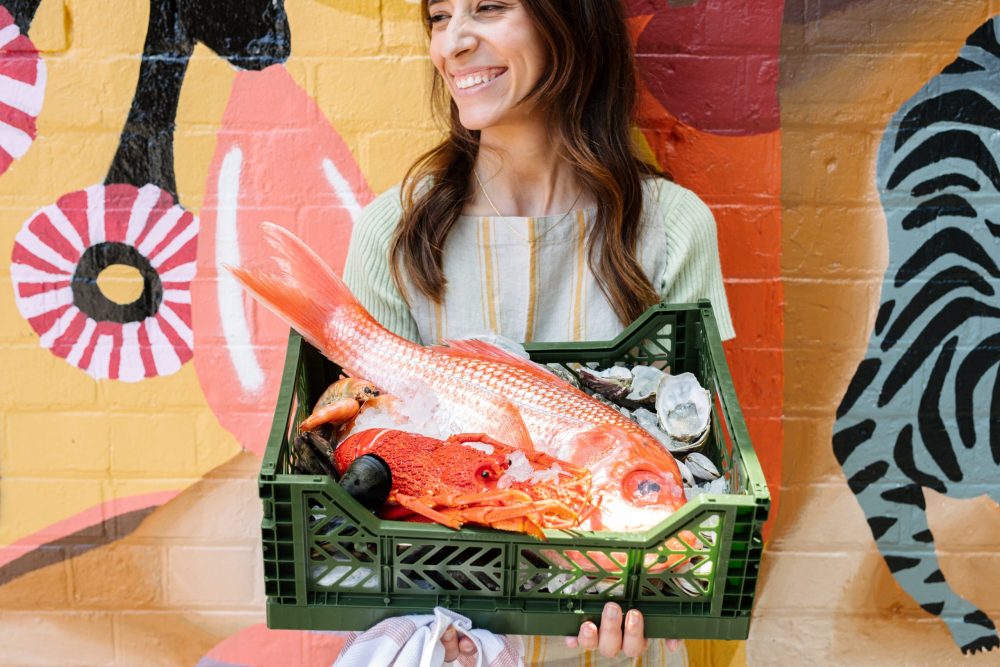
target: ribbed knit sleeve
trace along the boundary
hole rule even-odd
[[[658,196],[658,215],[664,226],[667,242],[667,259],[664,271],[656,287],[665,303],[695,302],[702,298],[710,299],[722,340],[733,338],[735,334],[722,278],[715,219],[707,205],[691,191],[668,181],[661,181]]]
[[[389,261],[389,251],[391,240],[402,214],[399,188],[395,187],[382,194],[366,206],[353,229],[343,276],[345,282],[355,296],[382,325],[397,334],[414,342],[420,342],[420,337],[409,307],[392,278]]]

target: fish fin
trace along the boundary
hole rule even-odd
[[[440,346],[433,346],[435,351],[454,356],[466,357],[471,356],[516,367],[521,369],[537,377],[550,382],[554,379],[560,379],[557,375],[544,366],[516,355],[492,344],[478,339],[463,339],[461,340],[444,340]]]
[[[497,417],[496,431],[493,435],[497,440],[509,446],[529,452],[534,451],[534,446],[527,428],[515,406],[509,400],[500,398],[501,404],[500,411]]]
[[[336,310],[345,307],[360,310],[367,318],[372,319],[346,285],[325,261],[300,239],[284,228],[271,223],[262,223],[261,228],[263,238],[276,252],[269,265],[249,268],[224,265],[249,292],[282,320],[297,331],[313,346],[328,353],[326,328]]]

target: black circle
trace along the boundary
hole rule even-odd
[[[106,321],[124,323],[141,321],[156,314],[163,299],[163,289],[160,277],[147,258],[131,245],[118,242],[103,242],[88,247],[83,253],[76,267],[71,285],[74,305],[95,321]],[[119,304],[107,298],[97,285],[97,277],[108,267],[117,264],[126,265],[138,270],[143,280],[143,290],[139,298],[129,304]]]

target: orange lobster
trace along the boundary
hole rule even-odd
[[[375,454],[386,462],[392,473],[392,484],[387,503],[380,513],[384,518],[403,519],[418,516],[457,529],[466,523],[525,533],[544,540],[543,528],[569,528],[578,525],[584,516],[596,507],[591,494],[591,474],[586,470],[539,452],[524,452],[482,434],[457,434],[443,440],[392,429],[366,429],[350,436],[336,448],[333,462],[341,475],[353,461],[366,454]],[[522,454],[534,472],[526,475],[509,473],[513,461]]]

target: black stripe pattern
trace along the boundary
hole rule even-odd
[[[890,261],[882,282],[881,304],[867,350],[840,403],[833,435],[833,451],[867,518],[870,529],[892,575],[923,609],[946,623],[957,646],[966,654],[1000,647],[1000,641],[991,619],[951,588],[939,566],[925,510],[925,488],[963,499],[987,493],[1000,503],[1000,227],[1000,150],[1000,17],[993,18],[973,33],[954,61],[897,111],[881,140],[877,166],[877,184],[888,227]]]

